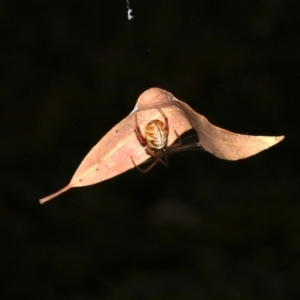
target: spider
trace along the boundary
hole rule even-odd
[[[134,131],[138,140],[142,147],[146,147],[145,148],[146,153],[154,159],[151,165],[144,170],[137,166],[131,155],[131,158],[134,165],[138,170],[144,174],[151,170],[154,166],[160,162],[166,167],[168,167],[168,159],[167,150],[171,149],[178,146],[178,144],[181,144],[180,138],[178,134],[175,129],[176,135],[180,142],[167,147],[168,143],[169,128],[168,119],[164,112],[159,108],[157,109],[163,117],[166,123],[156,119],[151,121],[146,125],[145,130],[145,136],[143,136],[137,120],[137,113],[135,116],[136,127],[135,127]],[[164,160],[161,158],[164,157]]]

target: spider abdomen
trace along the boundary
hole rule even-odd
[[[166,124],[159,120],[151,120],[147,125],[145,129],[145,138],[149,147],[152,149],[161,149],[167,146],[168,130],[168,126],[167,128]]]

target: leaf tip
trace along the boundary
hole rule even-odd
[[[285,136],[283,135],[281,136],[274,136],[273,139],[273,143],[270,143],[269,147],[271,147],[277,144],[285,139]]]

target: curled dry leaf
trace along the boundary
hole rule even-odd
[[[103,181],[118,175],[134,167],[131,159],[131,155],[137,165],[146,161],[149,157],[137,139],[134,131],[135,127],[135,114],[137,114],[138,122],[142,132],[148,122],[154,119],[164,120],[157,108],[161,108],[168,118],[170,131],[169,132],[168,145],[171,145],[177,138],[175,131],[180,135],[194,127],[196,131],[202,147],[207,151],[219,158],[229,160],[236,160],[245,158],[251,156],[272,146],[284,139],[284,136],[271,137],[269,136],[254,136],[237,134],[215,126],[210,123],[204,116],[197,113],[185,103],[177,99],[169,92],[156,88],[152,88],[141,94],[134,109],[129,116],[124,119],[109,131],[90,151],[79,166],[68,185],[62,189],[40,200],[41,204],[55,197],[73,187],[78,187],[90,185]]]

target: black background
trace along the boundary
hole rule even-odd
[[[300,228],[298,134],[300,49],[299,44],[299,1],[264,0],[224,1],[130,1],[133,19],[127,20],[127,5],[125,0],[93,1],[10,0],[0,2],[1,41],[0,54],[0,156],[1,160],[0,239],[0,299],[298,299],[300,292]],[[170,156],[170,167],[157,166],[144,176],[135,169],[97,185],[71,190],[42,206],[37,201],[67,184],[84,156],[105,133],[131,112],[139,95],[149,87],[159,87],[168,91],[208,118],[213,124],[235,132],[257,135],[286,135],[286,139],[276,146],[248,159],[234,162],[220,160],[204,152],[188,152]]]

